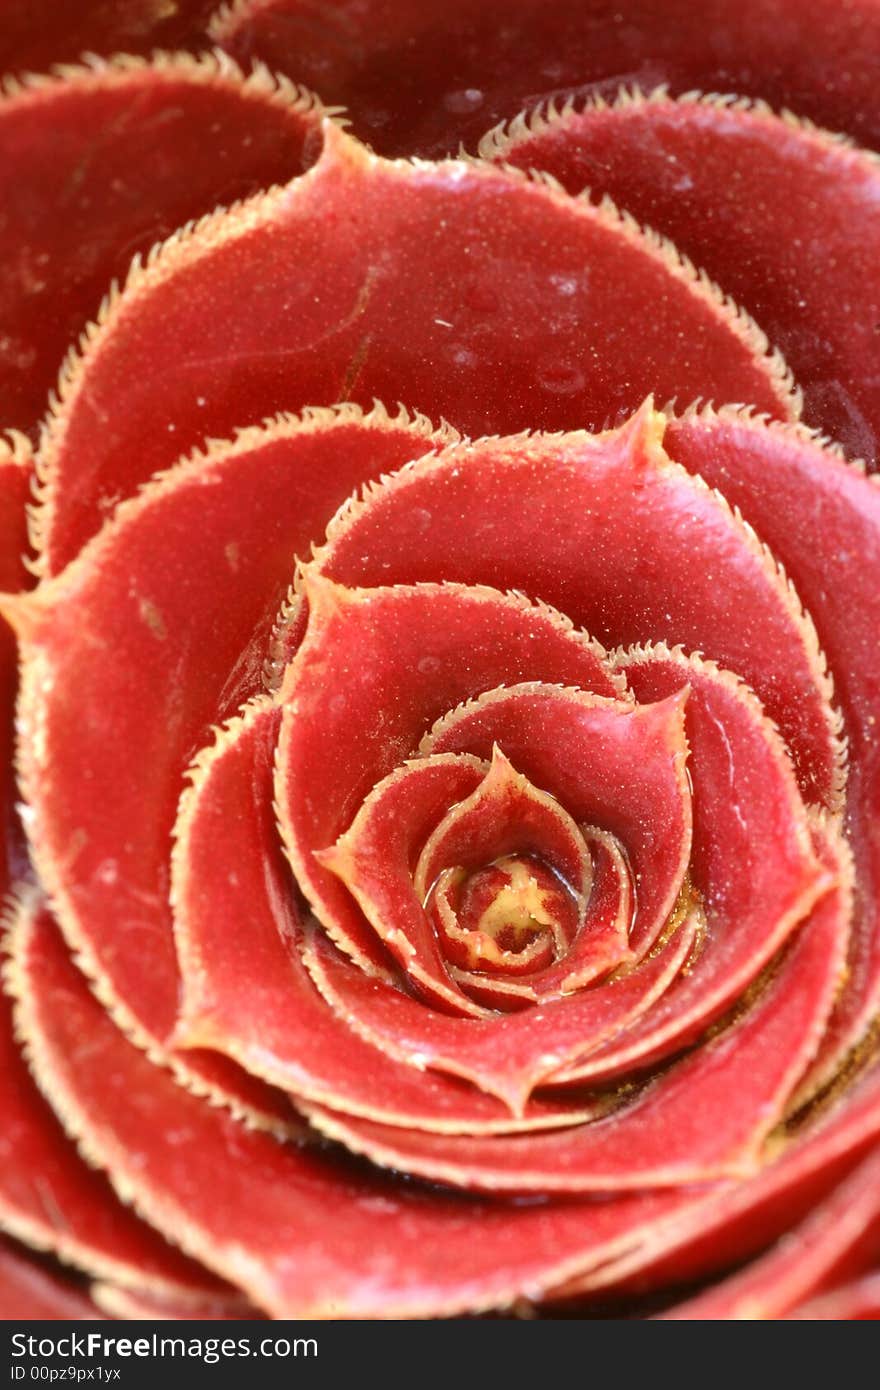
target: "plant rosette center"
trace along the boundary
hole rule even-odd
[[[577,903],[571,888],[547,865],[532,855],[505,856],[470,873],[459,865],[443,871],[433,885],[425,902],[450,963],[469,969],[516,975],[554,961],[564,954],[577,926]]]

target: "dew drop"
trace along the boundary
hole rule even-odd
[[[583,389],[585,382],[584,373],[576,363],[563,359],[539,365],[537,375],[538,384],[546,391],[556,395],[573,395]]]
[[[460,347],[453,350],[452,355],[453,362],[458,366],[468,368],[476,366],[479,359],[476,353],[467,348]]]
[[[450,113],[463,115],[478,110],[484,103],[484,93],[478,88],[467,88],[448,92],[443,99],[443,105]]]
[[[558,274],[554,274],[549,277],[549,282],[559,295],[565,297],[572,297],[576,294],[578,286],[578,280],[573,276]]]

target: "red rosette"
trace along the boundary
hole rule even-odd
[[[319,26],[305,3],[248,0],[213,15],[180,12],[181,45],[202,25],[244,64],[270,53],[287,78],[219,56],[103,59],[10,89],[0,116],[18,160],[12,211],[0,229],[18,268],[7,318],[8,424],[28,427],[72,338],[39,438],[11,433],[0,457],[0,702],[7,751],[0,765],[6,958],[3,1018],[2,1296],[14,1313],[131,1318],[427,1317],[514,1309],[663,1310],[668,1317],[871,1317],[877,1308],[880,940],[877,915],[880,491],[854,450],[873,458],[876,156],[746,99],[768,75],[760,35],[773,28],[779,59],[764,94],[813,92],[802,113],[869,134],[869,41],[852,64],[848,93],[815,93],[830,16],[818,5],[806,44],[786,3],[752,0],[745,25],[719,0],[711,53],[688,18],[674,40],[638,5],[625,44],[602,6],[558,9],[541,30],[524,2],[493,49],[471,6],[450,16],[468,42],[430,76],[451,98],[431,108],[419,57],[440,21],[431,8],[335,5]],[[469,66],[480,52],[484,116],[515,118],[479,143],[480,157],[390,159],[477,136]],[[650,96],[593,92],[625,50]],[[686,94],[723,59],[738,88],[733,100]],[[53,162],[73,197],[68,225],[44,220]],[[351,135],[298,82],[351,105]],[[540,93],[520,91],[525,58],[557,74]],[[853,5],[846,24],[880,46],[880,31]],[[382,127],[375,75],[393,58]],[[386,128],[374,154],[356,136]]]

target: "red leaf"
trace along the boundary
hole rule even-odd
[[[768,354],[765,337],[668,248],[607,208],[598,209],[539,182],[458,161],[437,165],[384,162],[328,122],[321,159],[304,177],[172,238],[145,269],[136,269],[65,378],[62,404],[50,422],[41,454],[47,488],[44,526],[49,570],[57,570],[96,529],[99,498],[124,495],[206,436],[222,436],[277,411],[348,400],[398,399],[471,433],[597,426],[636,407],[652,389],[662,399],[744,401],[787,419],[799,408],[780,358]]]
[[[733,91],[789,106],[834,129],[847,130],[868,144],[880,144],[880,114],[876,79],[880,61],[880,39],[873,0],[759,0],[663,0],[552,0],[366,0],[238,0],[220,7],[210,34],[243,60],[256,55],[350,107],[358,134],[385,153],[435,156],[474,140],[496,120],[510,117],[540,96],[615,90],[621,82],[670,83],[675,91]]]
[[[21,1040],[14,1037],[9,999],[0,994],[0,1065],[4,1080],[0,1105],[0,1132],[2,1136],[2,1162],[0,1166],[0,1222],[4,1230],[39,1250],[49,1251],[91,1275],[132,1285],[158,1296],[176,1297],[218,1295],[224,1287],[212,1276],[180,1254],[127,1208],[121,1206],[107,1180],[84,1161],[47,1102],[40,1094],[21,1055]],[[32,897],[21,901],[17,914],[26,919],[36,911]]]
[[[762,1142],[780,1118],[785,1103],[816,1048],[836,990],[844,957],[848,917],[846,893],[832,893],[818,906],[771,983],[743,1019],[649,1085],[643,1093],[608,1116],[558,1133],[484,1138],[418,1134],[333,1115],[318,1107],[305,1107],[318,1129],[385,1166],[429,1179],[483,1191],[510,1192],[604,1192],[705,1182],[722,1177],[743,1177],[760,1169]],[[485,1044],[487,1052],[504,1053],[501,1025],[495,1044]],[[598,987],[579,996],[582,1001],[595,1000],[602,990]],[[553,1011],[554,1021],[562,1012],[562,1006]]]
[[[14,880],[24,869],[21,830],[15,808],[17,792],[14,769],[14,713],[18,682],[17,673],[18,658],[14,636],[4,619],[0,616],[0,901],[6,896]],[[9,443],[0,438],[0,589],[13,592],[30,587],[33,582],[23,562],[28,549],[25,507],[30,494],[32,467],[30,448],[20,435]]]
[[[849,759],[846,831],[852,845],[858,884],[847,987],[841,994],[812,1083],[815,1089],[832,1074],[838,1062],[869,1025],[880,1003],[880,936],[878,910],[880,887],[880,849],[875,830],[880,811],[880,751],[876,723],[880,701],[880,668],[876,659],[880,633],[880,486],[802,430],[767,427],[743,413],[709,411],[671,422],[667,437],[670,453],[692,472],[698,472],[737,505],[782,562],[815,621],[835,679],[836,694],[844,717]]]
[[[390,1123],[443,1132],[492,1133],[518,1127],[506,1108],[495,1099],[457,1081],[389,1058],[358,1036],[326,1004],[311,982],[300,957],[302,931],[287,864],[282,855],[272,805],[272,773],[281,710],[264,702],[252,706],[199,761],[193,790],[184,797],[178,822],[173,881],[176,932],[184,987],[177,1041],[206,1044],[223,1051],[274,1084],[336,1109]],[[521,1123],[526,1127],[548,1128],[583,1117],[590,1107],[566,1099],[561,1103],[530,1101]]]
[[[0,304],[3,333],[1,384],[5,424],[31,430],[43,413],[66,352],[98,311],[113,279],[124,278],[132,259],[192,219],[301,173],[320,146],[321,104],[289,83],[280,87],[265,71],[245,79],[232,64],[177,55],[146,62],[120,57],[11,89],[0,103],[0,195],[4,212],[0,233],[0,249],[5,267]],[[102,520],[118,498],[110,481],[92,500]]]
[[[838,440],[854,456],[876,459],[880,426],[880,382],[875,371],[880,302],[880,158],[789,116],[780,119],[761,104],[754,107],[715,98],[672,100],[660,93],[647,98],[626,93],[610,106],[600,103],[544,117],[540,111],[513,124],[509,136],[494,131],[480,147],[488,158],[550,173],[573,194],[588,186],[594,195],[607,194],[640,221],[669,237],[754,316],[786,358],[805,394],[805,419]]]
[[[56,894],[61,921],[120,1018],[154,1046],[163,1046],[176,1018],[178,979],[167,899],[170,843],[183,772],[213,722],[226,716],[259,688],[273,621],[290,581],[294,554],[306,550],[319,522],[358,482],[429,448],[433,437],[425,422],[350,411],[324,412],[249,432],[186,463],[119,510],[114,521],[56,581],[12,605],[25,658],[21,760],[31,818],[31,844],[42,880]],[[187,1068],[273,1123],[290,1123],[290,1106],[221,1058],[189,1056]],[[34,740],[34,720],[44,732]]]
[[[17,938],[16,949],[24,991],[21,1004],[39,1073],[73,1129],[119,1187],[137,1193],[139,1205],[153,1223],[181,1239],[190,1252],[243,1288],[257,1304],[279,1317],[334,1316],[427,1316],[503,1306],[522,1293],[535,1292],[608,1255],[641,1222],[682,1205],[681,1194],[628,1198],[617,1203],[525,1206],[469,1200],[419,1189],[354,1166],[318,1149],[278,1144],[272,1137],[245,1129],[230,1116],[190,1095],[130,1044],[108,1018],[68,959],[51,921],[44,915]]]
[[[646,407],[620,429],[597,438],[582,435],[484,441],[454,449],[388,480],[332,525],[328,545],[317,553],[316,570],[343,584],[370,585],[445,580],[513,589],[549,602],[610,648],[652,641],[699,650],[741,676],[758,694],[790,746],[807,799],[841,805],[842,755],[830,684],[812,625],[775,562],[719,496],[672,464],[661,443],[666,418]],[[789,512],[778,512],[781,529]]]
[[[2,29],[0,33],[0,71],[42,71],[54,64],[76,62],[85,52],[105,55],[118,52],[147,53],[154,49],[203,45],[206,37],[205,25],[214,6],[211,0],[174,0],[171,4],[145,0],[77,0],[73,4],[50,0],[4,0]]]
[[[558,997],[518,1012],[480,1020],[443,1015],[380,980],[370,979],[317,932],[307,937],[303,957],[317,987],[347,1026],[393,1058],[421,1071],[427,1066],[470,1083],[502,1101],[516,1120],[522,1119],[532,1092],[562,1066],[621,1030],[656,1003],[683,967],[696,937],[696,920],[692,915],[662,948],[628,975],[563,998]]]
[[[347,590],[306,570],[303,580],[310,607],[308,632],[281,688],[285,714],[280,743],[276,793],[281,829],[297,881],[334,940],[374,975],[386,970],[387,956],[339,880],[315,860],[314,851],[330,848],[348,826],[372,787],[415,751],[433,721],[473,695],[502,683],[533,679],[577,685],[609,697],[620,688],[609,676],[603,650],[549,609],[488,589],[443,585]]]
[[[10,1242],[0,1239],[0,1316],[4,1320],[87,1320],[100,1318],[101,1314],[80,1284],[53,1267],[40,1263]]]
[[[590,1083],[624,1075],[673,1054],[694,1040],[744,993],[833,883],[832,873],[815,856],[805,809],[795,787],[787,752],[753,696],[730,675],[696,658],[651,648],[623,656],[621,663],[639,700],[660,700],[688,682],[690,690],[686,711],[686,731],[690,749],[689,768],[694,787],[694,828],[689,870],[691,882],[705,911],[705,934],[695,966],[661,1002],[626,1033],[614,1038],[584,1061],[556,1078]],[[455,740],[455,748],[479,747],[485,732],[477,739]],[[849,878],[841,890],[851,910]]]
[[[807,1297],[821,1292],[874,1259],[880,1245],[880,1154],[874,1154],[841,1184],[820,1207],[765,1256],[744,1271],[676,1309],[672,1317],[689,1320],[776,1319],[792,1314]],[[856,1302],[864,1295],[854,1291],[839,1296],[838,1316],[847,1317],[846,1305],[854,1293]],[[824,1317],[835,1315],[827,1308]]]

